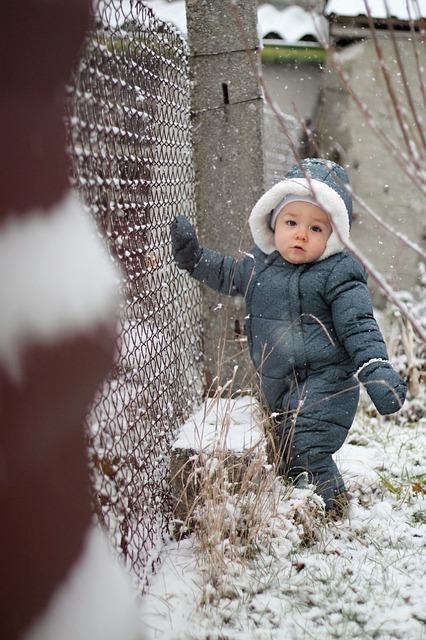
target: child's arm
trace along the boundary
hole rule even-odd
[[[228,295],[243,295],[245,290],[243,283],[244,277],[240,262],[229,256],[224,256],[217,252],[206,248],[200,247],[194,227],[185,216],[177,216],[171,226],[172,247],[174,258],[179,268],[187,270],[190,275],[220,293]]]
[[[366,282],[366,275],[360,264],[347,254],[335,267],[329,277],[326,286],[326,296],[331,307],[334,326],[339,339],[352,359],[357,370],[355,376],[365,387],[370,397],[380,414],[385,415],[398,411],[404,402],[407,389],[407,385],[393,368],[388,359],[388,355],[382,334],[374,318],[370,296]]]

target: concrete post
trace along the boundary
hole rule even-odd
[[[191,75],[193,83],[192,112],[198,230],[202,244],[228,255],[241,256],[241,251],[251,250],[252,242],[247,223],[248,215],[263,190],[263,103],[256,75],[258,63],[257,4],[255,0],[186,0],[188,36],[191,55]],[[218,294],[203,289],[203,309],[207,386],[217,374],[221,385],[231,377],[235,365],[239,365],[234,388],[247,386],[253,371],[249,364],[244,333],[245,306],[241,299],[218,298]]]

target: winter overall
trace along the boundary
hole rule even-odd
[[[250,355],[255,367],[263,400],[271,410],[280,416],[278,430],[283,471],[293,479],[306,470],[328,509],[332,508],[336,497],[346,489],[332,456],[342,445],[355,416],[359,395],[359,380],[363,383],[379,412],[385,414],[397,411],[405,399],[406,386],[389,362],[385,343],[374,317],[364,269],[345,249],[341,241],[349,238],[352,207],[346,172],[333,162],[313,159],[293,168],[286,177],[262,196],[253,209],[249,221],[255,245],[249,254],[238,260],[199,246],[193,228],[185,218],[178,216],[171,230],[176,262],[196,279],[223,294],[244,296],[247,312],[246,330]],[[324,252],[315,263],[293,264],[285,260],[275,248],[273,231],[270,226],[271,213],[286,194],[307,194],[313,195],[332,220],[333,230]]]

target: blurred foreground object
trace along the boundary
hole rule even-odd
[[[65,153],[64,90],[87,28],[89,11],[88,0],[46,2],[30,0],[24,3],[2,3],[2,25],[0,83],[2,94],[0,105],[0,129],[2,144],[0,163],[0,305],[0,510],[2,517],[0,536],[2,579],[1,637],[9,640],[20,637],[53,637],[47,630],[52,619],[62,620],[60,638],[67,638],[66,619],[51,603],[59,598],[57,589],[75,570],[81,574],[87,565],[88,548],[81,556],[91,517],[84,426],[85,415],[96,389],[112,364],[113,332],[118,302],[118,275],[90,219],[68,185],[68,166]],[[112,629],[95,632],[96,623],[86,626],[84,611],[78,616],[79,628],[74,638],[113,638]],[[85,609],[94,609],[94,592],[86,589]],[[34,620],[43,625],[42,635],[33,635]],[[111,581],[103,580],[102,588],[105,592]],[[106,607],[103,623],[109,625]]]

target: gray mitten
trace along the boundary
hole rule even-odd
[[[175,219],[171,225],[171,234],[173,255],[178,267],[186,270],[191,274],[202,255],[202,249],[199,244],[195,230],[193,226],[185,216],[179,215]]]
[[[380,414],[385,415],[391,414],[399,410],[404,403],[407,391],[407,385],[393,368],[391,364],[387,362],[379,362],[375,361],[363,368],[358,377],[365,387],[369,396]]]

